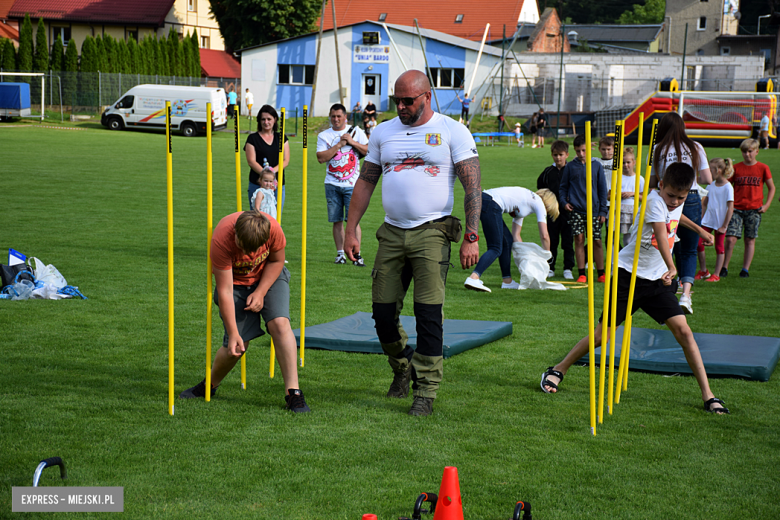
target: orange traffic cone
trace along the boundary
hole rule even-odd
[[[374,514],[365,514],[362,516],[362,520],[377,520],[377,516]]]
[[[435,512],[433,520],[464,520],[462,505],[462,500],[459,485],[458,475],[456,467],[445,467]]]

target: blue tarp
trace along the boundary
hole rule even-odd
[[[0,82],[0,108],[12,110],[30,109],[30,101],[30,85],[26,83]]]
[[[328,323],[307,327],[305,333],[305,347],[341,351],[371,353],[383,353],[374,328],[374,322],[370,313],[359,312],[352,315]],[[471,320],[456,320],[444,319],[443,356],[447,358],[469,349],[483,345],[512,334],[512,323]],[[409,338],[408,343],[412,348],[416,348],[416,319],[411,316],[401,316],[400,320]],[[300,329],[294,331],[297,342],[300,346]]]
[[[733,376],[762,381],[768,381],[778,362],[780,355],[780,338],[694,333],[708,376]],[[687,363],[682,349],[670,331],[652,329],[632,328],[629,362],[630,369],[667,373],[692,373]],[[616,349],[615,366],[619,366],[620,352],[622,346],[623,326],[616,329]],[[597,365],[600,360],[600,347],[595,349]],[[587,355],[579,361],[587,362]],[[609,349],[607,355],[607,365],[609,365]]]

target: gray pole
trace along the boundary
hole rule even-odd
[[[501,74],[501,86],[499,98],[499,114],[498,131],[501,132],[503,131],[503,123],[501,119],[503,115],[503,104],[504,82],[504,72],[506,52],[505,48],[506,30],[506,24],[503,25],[502,40],[502,51]]]
[[[562,83],[563,63],[564,43],[565,29],[565,25],[561,25],[561,46],[560,69],[559,75],[558,98],[558,107],[556,127],[556,134],[555,139],[558,139],[559,135],[560,121],[560,109],[561,101]]]
[[[685,28],[684,44],[684,48],[682,60],[681,86],[681,90],[686,90],[685,85],[685,60],[687,49],[687,43],[688,23],[686,23]]]
[[[417,19],[415,17],[414,21],[418,34],[426,68],[427,74],[430,80],[431,84],[431,89],[435,98],[438,111],[441,112],[441,110],[435,88],[435,83],[430,72],[430,68],[427,61],[427,57],[420,30]]]
[[[342,80],[340,70],[340,64],[338,44],[337,26],[335,4],[335,0],[331,0],[332,8],[333,20],[333,24],[334,38],[336,50],[336,60],[337,70],[339,89],[339,95],[341,104],[344,105],[344,100],[342,84]]]
[[[317,77],[319,65],[321,45],[322,40],[325,9],[327,0],[323,0],[321,15],[321,21],[319,31],[317,50],[315,59],[314,82],[312,86],[312,90],[311,99],[309,107],[309,114],[313,116],[314,114],[314,106],[317,81]]]

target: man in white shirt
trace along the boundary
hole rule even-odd
[[[769,140],[770,120],[768,115],[769,114],[765,113],[760,121],[760,141],[763,145],[764,149],[769,149]]]
[[[252,109],[254,98],[253,94],[250,92],[249,88],[246,88],[245,93],[245,104],[247,108],[247,114],[250,121],[252,118]]]
[[[359,159],[367,154],[368,139],[362,129],[354,126],[347,128],[347,117],[346,108],[340,104],[334,104],[328,113],[332,127],[318,134],[317,147],[317,160],[321,163],[327,163],[325,182],[325,190],[328,212],[328,219],[333,225],[333,238],[338,252],[334,264],[346,264],[347,260],[344,251],[344,228],[342,223],[347,221],[352,193],[359,174]],[[361,230],[358,224],[356,231],[358,250],[353,264],[362,267],[364,263],[360,253]]]
[[[465,269],[476,264],[479,256],[478,227],[481,208],[480,165],[475,143],[467,128],[448,117],[435,113],[431,108],[431,86],[424,72],[412,70],[401,75],[395,83],[394,96],[398,117],[379,125],[369,141],[368,154],[354,189],[346,231],[345,250],[351,260],[359,250],[357,226],[367,208],[379,178],[383,175],[382,202],[386,215],[384,223],[377,232],[379,244],[372,274],[373,316],[378,337],[395,375],[387,397],[405,398],[409,392],[409,381],[413,379],[413,403],[408,415],[431,415],[433,401],[443,376],[443,307],[445,282],[450,259],[450,243],[460,240],[460,223],[451,214],[454,198],[454,179],[459,179],[465,190],[465,238],[460,249],[460,264]],[[414,279],[414,311],[418,336],[416,350],[410,347],[399,319],[404,297],[412,279]]]

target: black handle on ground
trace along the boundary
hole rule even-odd
[[[429,513],[434,513],[438,499],[437,495],[433,493],[421,493],[418,497],[415,503],[412,520],[421,520],[421,514],[431,512]],[[426,502],[428,502],[431,504],[430,511],[422,509],[422,505]]]
[[[521,520],[521,512],[525,512],[523,513],[522,520],[532,520],[531,510],[531,506],[529,502],[518,501],[515,508],[513,516],[511,520]]]
[[[37,487],[41,472],[48,467],[56,466],[60,466],[61,479],[67,479],[67,472],[64,463],[60,457],[51,457],[40,461],[34,475],[33,483],[33,487]]]

